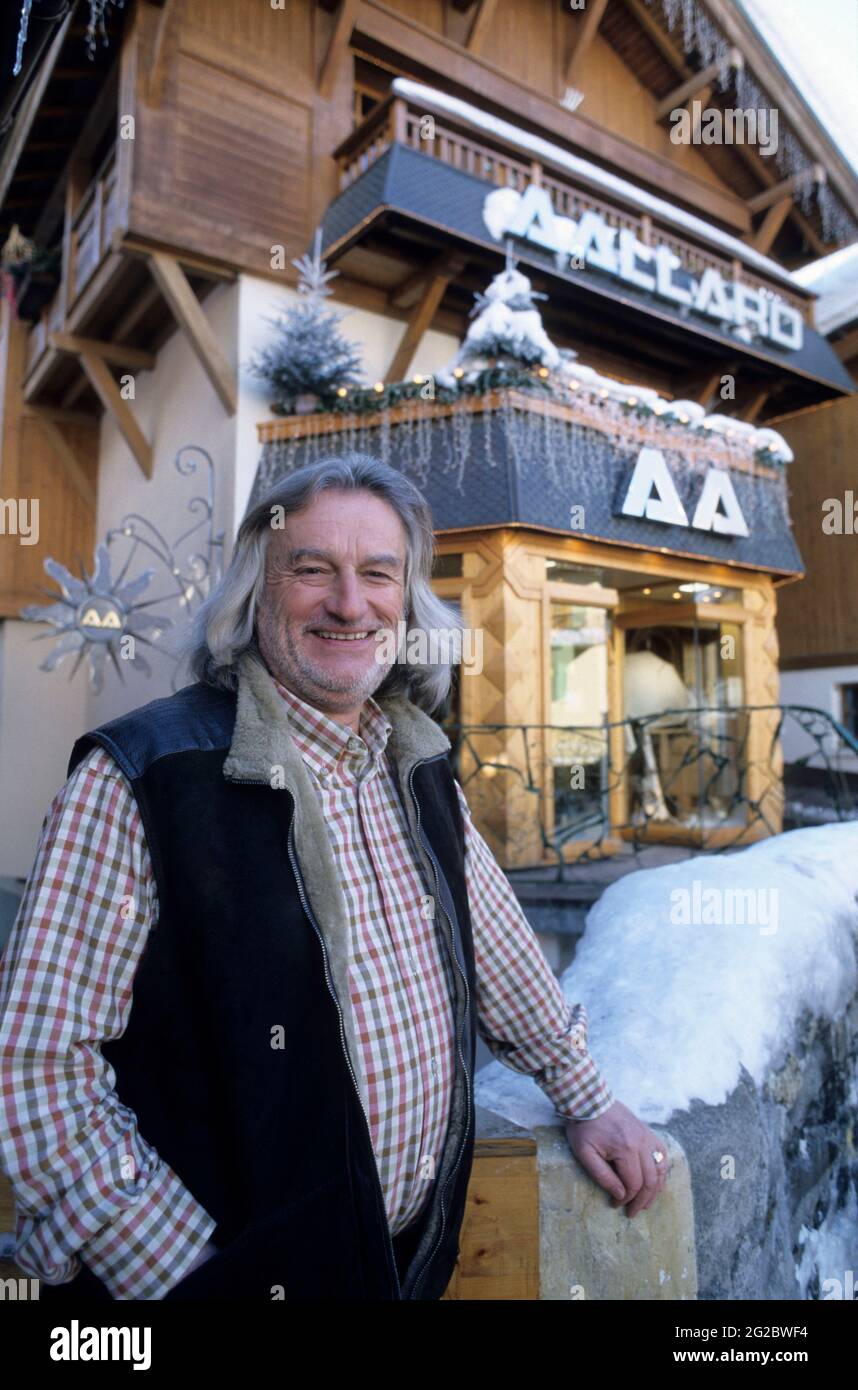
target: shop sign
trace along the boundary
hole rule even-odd
[[[710,467],[705,475],[702,488],[690,522],[661,450],[646,446],[640,450],[620,511],[625,515],[726,535],[746,537],[750,534],[730,477],[726,470]]]
[[[518,236],[554,252],[559,270],[589,265],[668,302],[682,315],[692,312],[730,326],[747,340],[754,334],[788,350],[799,351],[803,344],[804,321],[799,311],[772,293],[737,281],[726,281],[715,267],[706,268],[699,277],[693,275],[669,246],[662,244],[644,245],[629,228],[611,227],[596,210],[585,211],[579,221],[555,213],[548,191],[532,183],[520,194],[511,189],[497,189],[487,195],[483,217],[496,236]]]

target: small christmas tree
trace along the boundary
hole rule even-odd
[[[327,271],[321,257],[321,229],[317,229],[313,254],[292,260],[300,274],[298,289],[300,300],[275,319],[268,319],[278,331],[277,340],[256,354],[250,364],[251,370],[270,384],[276,396],[270,407],[277,414],[302,413],[332,404],[338,389],[360,384],[360,347],[349,341],[338,328],[344,315],[324,306],[324,298],[331,293],[328,283],[339,272]]]
[[[488,367],[542,366],[552,370],[560,365],[560,354],[547,336],[535,300],[548,298],[545,294],[533,290],[529,279],[517,269],[509,242],[505,269],[493,278],[485,293],[478,293],[472,314],[476,316],[453,360],[436,377],[444,385],[454,384],[456,375],[464,375],[465,381],[474,378]]]

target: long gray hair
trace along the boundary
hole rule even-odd
[[[462,625],[457,610],[434,595],[430,583],[434,551],[431,511],[421,493],[402,473],[367,454],[347,452],[326,457],[290,473],[265,495],[241,522],[229,565],[218,586],[197,613],[184,656],[194,676],[205,683],[231,690],[238,688],[238,661],[247,650],[260,657],[256,629],[256,611],[265,583],[265,557],[274,515],[285,517],[306,507],[324,489],[367,490],[390,504],[401,519],[407,538],[404,580],[405,649],[410,659],[395,662],[374,695],[403,694],[431,715],[444,706],[451,688],[453,665],[462,658]],[[444,659],[434,664],[412,660],[415,653],[443,653]],[[443,635],[434,644],[429,641],[431,633]]]

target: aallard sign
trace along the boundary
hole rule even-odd
[[[726,281],[716,268],[709,267],[698,277],[692,274],[669,246],[662,244],[644,245],[629,228],[610,226],[598,212],[587,209],[578,220],[557,214],[546,189],[532,184],[521,193],[511,188],[497,188],[485,197],[483,216],[493,235],[519,237],[552,251],[559,270],[591,266],[671,304],[678,312],[698,314],[734,329],[738,337],[758,336],[786,350],[800,351],[804,340],[804,321],[799,311],[774,294],[738,281]]]

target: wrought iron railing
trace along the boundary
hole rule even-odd
[[[685,854],[730,850],[779,831],[829,821],[858,819],[858,738],[822,709],[796,705],[687,707],[595,726],[468,724],[442,721],[452,745],[450,760],[478,826],[506,869],[550,869],[554,864],[557,878],[570,878],[570,866],[621,855],[637,856],[659,843]]]

